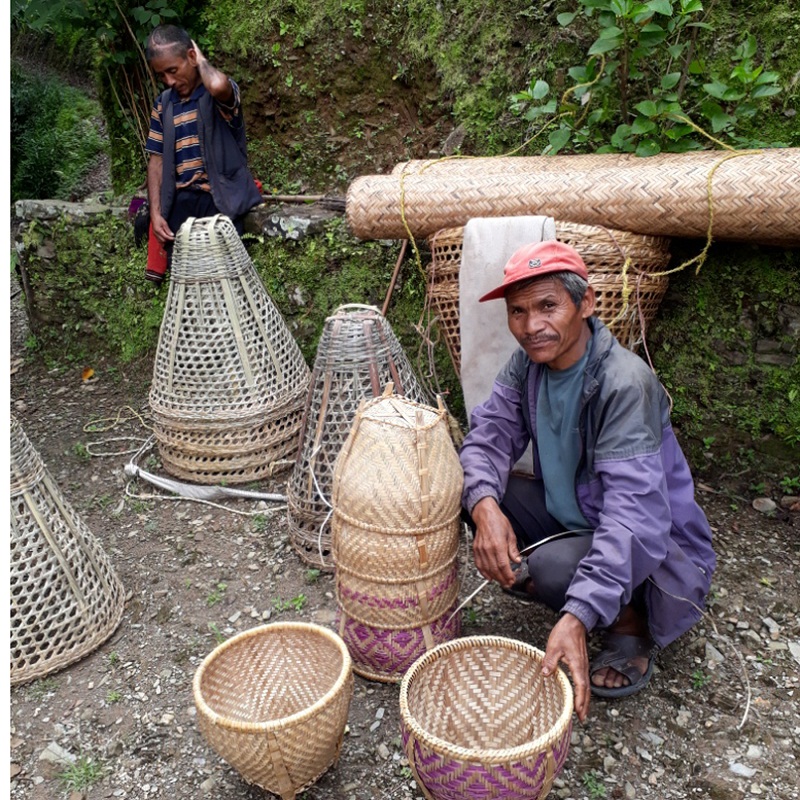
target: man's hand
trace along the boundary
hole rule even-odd
[[[586,639],[587,631],[582,622],[572,614],[566,613],[553,628],[548,639],[542,671],[545,676],[553,675],[560,661],[569,669],[575,691],[575,710],[581,722],[585,721],[588,713],[590,700],[589,667]]]
[[[151,212],[151,223],[155,237],[162,245],[162,246],[175,239],[174,233],[171,230],[165,218],[159,214],[157,215]]]
[[[196,42],[192,40],[191,46],[187,52],[187,57],[190,63],[198,69],[202,83],[215,100],[223,104],[231,104],[234,93],[230,82],[226,75],[211,65],[202,52]]]
[[[514,583],[515,575],[510,566],[511,562],[520,563],[521,559],[518,549],[514,531],[508,519],[501,510],[496,500],[491,497],[485,497],[476,504],[472,510],[472,517],[476,527],[473,548],[475,563],[481,575],[486,579],[496,581],[506,589]]]

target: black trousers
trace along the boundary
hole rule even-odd
[[[200,218],[213,216],[220,213],[215,204],[211,192],[190,188],[177,190],[167,221],[172,231],[176,236],[182,224],[192,217]],[[244,217],[240,216],[232,220],[232,221],[240,237],[244,231]]]

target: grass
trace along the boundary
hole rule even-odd
[[[29,686],[27,691],[28,695],[32,700],[39,701],[48,695],[55,692],[58,687],[58,682],[53,677],[47,677],[36,681]]]
[[[218,582],[214,588],[209,594],[206,599],[206,605],[210,608],[222,600],[227,589],[227,584],[223,582]]]
[[[58,776],[59,782],[64,790],[81,792],[90,788],[101,780],[106,771],[103,764],[86,756],[80,756],[75,763],[68,766]]]

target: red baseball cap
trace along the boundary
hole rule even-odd
[[[502,284],[480,298],[481,302],[504,297],[508,288],[519,282],[557,272],[566,271],[574,273],[588,281],[588,271],[580,254],[571,246],[556,240],[548,240],[523,246],[512,255],[504,267],[504,278]]]

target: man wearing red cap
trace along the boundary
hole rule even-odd
[[[668,399],[656,376],[639,357],[622,347],[594,315],[595,297],[583,259],[572,247],[554,240],[521,247],[506,263],[503,282],[480,301],[505,298],[509,329],[520,345],[498,375],[489,398],[472,412],[470,431],[460,453],[465,476],[463,503],[475,526],[473,553],[479,572],[522,600],[543,602],[561,615],[549,635],[543,669],[549,675],[561,661],[569,668],[575,687],[575,709],[582,721],[588,713],[590,692],[607,698],[637,693],[651,678],[655,654],[698,621],[716,562],[708,522],[695,500],[691,473],[670,425]],[[512,466],[532,441],[535,479],[512,475]],[[605,634],[599,655],[589,664],[586,635],[596,628]]]

